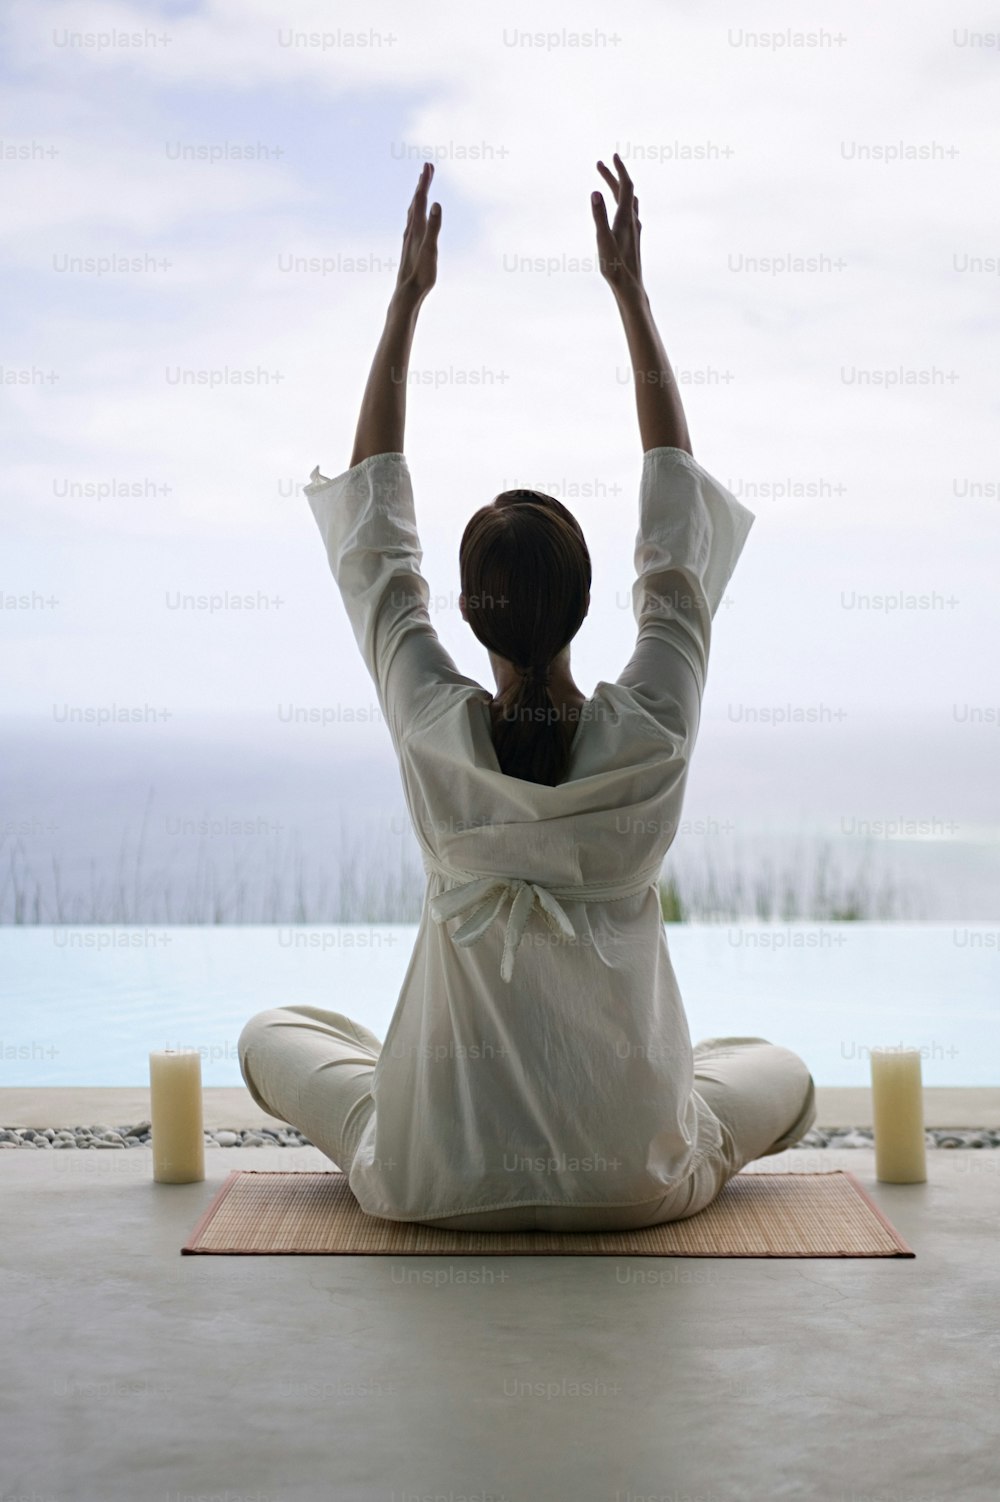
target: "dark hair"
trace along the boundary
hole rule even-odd
[[[497,655],[510,661],[520,676],[491,703],[493,740],[501,770],[508,775],[554,786],[566,775],[575,728],[555,707],[547,684],[550,664],[575,635],[586,615],[591,578],[590,556],[580,527],[574,516],[555,498],[532,490],[504,491],[470,518],[460,543],[460,575],[469,625],[480,642]]]

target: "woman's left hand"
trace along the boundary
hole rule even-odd
[[[397,292],[412,293],[421,301],[435,284],[437,268],[437,243],[442,218],[440,203],[432,203],[429,216],[427,210],[427,196],[434,169],[433,163],[425,162],[408,212],[396,288]]]

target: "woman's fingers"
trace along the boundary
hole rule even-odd
[[[614,194],[617,203],[619,196],[619,185],[617,180],[601,160],[597,161],[597,168],[608,183]]]
[[[615,153],[613,158],[616,165],[623,188],[631,201],[634,192],[634,186],[632,180],[619,155]]]
[[[641,285],[639,242],[641,226],[638,216],[639,201],[635,195],[632,181],[619,155],[615,153],[613,158],[617,171],[617,177],[602,160],[597,162],[598,169],[614,194],[617,206],[613,222],[609,225],[606,205],[602,193],[592,193],[592,206],[597,232],[598,254],[602,273],[615,287],[629,285],[633,281]]]
[[[621,193],[618,203],[618,213],[616,217],[621,223],[627,223],[631,220],[633,213],[633,203],[634,199],[633,184],[622,166],[621,169]]]
[[[620,157],[617,152],[612,155],[620,176],[617,179],[602,161],[598,160],[597,167],[613,191],[618,209],[615,220],[616,228],[626,223],[633,213],[634,197],[634,185]]]
[[[422,193],[426,191],[427,182],[429,181],[427,169],[430,164],[425,163],[418,178],[418,182],[411,200],[410,208],[412,209],[419,199]]]
[[[620,249],[608,220],[606,206],[603,197],[599,192],[592,195],[592,208],[596,229],[598,257],[601,274],[613,281],[621,265]]]
[[[592,196],[592,209],[599,232],[610,232],[610,227],[608,222],[606,206],[602,195],[595,192]]]
[[[421,170],[417,186],[410,204],[407,217],[407,224],[414,222],[423,225],[426,213],[426,198],[433,171],[433,163],[425,162]]]
[[[425,224],[427,195],[433,164],[425,163],[422,169],[414,197],[414,221],[421,230]]]
[[[434,164],[426,161],[421,168],[417,185],[408,209],[397,279],[397,287],[405,285],[425,294],[436,283],[437,245],[442,221],[442,210],[439,202],[434,202],[428,211],[428,193],[434,171]]]

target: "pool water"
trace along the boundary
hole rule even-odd
[[[0,1084],[8,1086],[135,1086],[148,1084],[148,1053],[155,1048],[195,1048],[202,1053],[204,1085],[231,1086],[241,1083],[236,1043],[245,1020],[266,1007],[302,1003],[344,1012],[384,1038],[417,933],[414,925],[337,925],[322,927],[9,927],[0,930]],[[922,1049],[924,1083],[933,1086],[993,1086],[1000,1083],[1000,928],[979,924],[744,924],[667,925],[668,942],[693,1037],[755,1034],[783,1044],[804,1056],[820,1086],[867,1085],[869,1048],[901,1045]]]

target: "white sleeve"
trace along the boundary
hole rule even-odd
[[[639,632],[634,653],[617,682],[631,691],[639,704],[667,730],[688,742],[696,735],[709,658],[712,623],[756,517],[683,449],[659,446],[644,453],[635,554],[636,579],[632,591],[633,611]]]
[[[317,466],[304,490],[326,547],[330,569],[338,585],[358,647],[374,683],[396,747],[413,730],[428,723],[445,705],[445,697],[451,684],[468,685],[438,637],[428,615],[429,588],[420,571],[422,552],[416,528],[411,479],[403,453],[384,453],[370,456],[331,480],[321,476]]]

